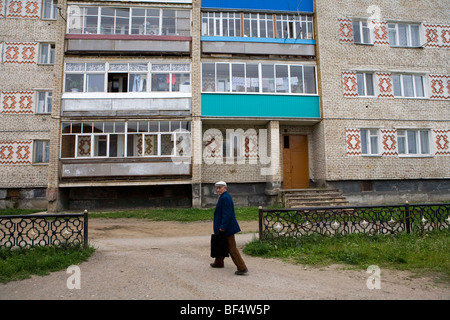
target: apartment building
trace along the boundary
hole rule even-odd
[[[318,183],[339,188],[353,203],[400,203],[404,201],[440,201],[450,199],[450,88],[449,63],[450,33],[448,1],[329,1],[315,0],[316,12],[320,89],[323,118],[318,126],[323,138],[320,150],[320,165],[315,177]]]
[[[51,138],[50,133],[54,120],[51,115],[53,106],[52,98],[55,91],[54,73],[55,59],[55,48],[57,36],[57,21],[58,13],[55,0],[32,1],[28,0],[0,0],[0,208],[13,207],[47,207],[46,192],[48,181],[48,165],[50,158],[49,147]]]
[[[283,190],[316,187],[339,188],[351,203],[378,204],[406,201],[441,201],[450,199],[449,53],[450,31],[448,11],[445,1],[402,1],[246,0],[132,0],[128,1],[18,0],[0,0],[0,207],[40,207],[50,211],[132,207],[204,207],[216,205],[215,181],[226,180],[237,206],[271,205],[279,201]]]

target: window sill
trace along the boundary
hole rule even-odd
[[[398,157],[401,158],[433,158],[434,156],[430,154],[426,155],[409,154],[399,154]]]

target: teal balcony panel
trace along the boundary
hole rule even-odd
[[[205,117],[242,117],[277,118],[301,118],[316,119],[321,117],[320,108],[319,96],[304,96],[282,95],[258,94],[207,94],[205,93],[201,95],[201,104],[202,108],[201,115]]]

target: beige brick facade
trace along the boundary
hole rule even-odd
[[[40,58],[43,53],[42,45],[56,42],[57,37],[56,20],[42,19],[42,1],[14,1],[2,0],[0,6],[0,153],[0,189],[33,188],[47,188],[48,162],[38,162],[35,156],[37,152],[36,147],[36,141],[50,141],[50,132],[53,120],[51,114],[38,108],[39,98],[39,92],[50,92],[55,93],[53,86],[54,72],[54,65],[42,63]],[[0,206],[8,206],[5,201],[6,196],[0,199]]]
[[[441,82],[433,87],[435,75],[442,75],[445,80],[449,74],[449,52],[445,44],[448,38],[445,31],[448,27],[448,12],[445,1],[409,1],[403,4],[396,1],[315,1],[320,75],[321,83],[321,103],[323,115],[322,128],[325,157],[317,178],[333,181],[350,180],[448,179],[450,175],[450,158],[441,149],[447,149],[444,145],[445,133],[441,144],[437,140],[436,132],[448,132],[450,125],[450,109],[446,91]],[[430,149],[427,155],[402,155],[395,148],[382,143],[399,144],[398,133],[403,130],[425,130],[429,132],[429,141]],[[420,26],[420,36],[421,46],[412,48],[390,46],[388,40],[388,25],[397,23],[416,24]],[[379,154],[375,156],[363,156],[358,142],[356,155],[349,151],[347,131],[364,129],[372,128],[378,131]],[[392,74],[422,75],[424,80],[425,98],[394,97]],[[373,44],[356,44],[353,40],[352,21],[367,21],[374,18]],[[356,72],[374,73],[375,93],[373,97],[358,97],[356,89]],[[429,38],[429,25],[439,26],[439,46],[431,46],[425,43]]]
[[[283,186],[283,160],[284,136],[307,136],[308,154],[308,175],[312,185],[358,185],[365,182],[390,181],[403,181],[407,184],[436,181],[448,189],[450,174],[450,69],[449,65],[450,31],[447,0],[422,1],[340,0],[334,1],[314,0],[314,43],[286,44],[274,39],[265,53],[251,51],[251,45],[262,46],[265,41],[209,41],[207,50],[203,51],[201,0],[173,2],[74,1],[58,0],[59,9],[55,19],[43,19],[43,0],[0,0],[0,208],[12,205],[6,203],[9,191],[22,188],[35,189],[42,199],[42,190],[47,189],[48,210],[56,211],[66,208],[71,195],[90,194],[83,187],[119,186],[125,188],[139,185],[167,190],[175,185],[187,186],[183,192],[192,193],[192,206],[212,205],[214,201],[212,184],[220,179],[241,187],[244,193],[257,192],[260,197],[247,202],[269,204],[263,197],[276,195]],[[190,174],[173,178],[148,176],[141,179],[132,176],[115,180],[111,177],[90,186],[89,176],[84,180],[63,181],[61,154],[61,123],[80,121],[127,121],[131,120],[181,120],[191,122],[192,152]],[[95,110],[85,114],[64,114],[63,105],[64,63],[69,61],[110,63],[115,62],[190,63],[190,112],[147,115],[123,113],[95,114]],[[285,65],[293,64],[315,66],[318,92],[298,96],[320,98],[320,117],[310,117],[202,116],[202,95],[209,92],[202,92],[202,63],[221,63]],[[179,8],[191,10],[191,35],[185,52],[148,51],[141,55],[134,52],[116,52],[100,53],[92,49],[81,52],[68,50],[67,8],[69,4],[80,5],[155,8]],[[216,158],[230,141],[224,142],[228,130],[241,133],[241,157]],[[398,40],[405,24],[409,31],[408,42],[418,41],[419,45],[393,46],[390,38],[396,31]],[[36,161],[36,144],[49,141],[49,160],[42,162]],[[52,109],[41,111],[38,96],[43,92],[52,92]],[[267,133],[266,147],[271,164],[261,162],[260,129]],[[121,40],[129,41],[140,40],[130,33],[106,39],[118,45]],[[49,44],[54,44],[54,61],[49,64],[42,61],[43,50],[50,50]],[[125,162],[150,164],[156,160],[106,159],[105,164]],[[241,52],[226,53],[213,50],[224,44],[234,48],[240,47]],[[373,93],[361,92],[361,77],[372,84]],[[415,82],[411,89],[417,97],[408,97],[405,92],[408,79]],[[212,140],[211,129],[219,131],[223,140]],[[103,159],[87,159],[89,163],[102,164]],[[409,151],[413,138],[421,142]],[[364,37],[367,30],[370,42],[363,45]],[[415,41],[412,34],[416,27],[419,35]],[[297,96],[292,93],[282,93],[279,97]],[[92,35],[87,33],[78,38],[86,40]],[[312,47],[316,53],[305,54]],[[366,151],[376,143],[376,150]],[[76,164],[81,159],[68,159]],[[156,43],[158,39],[143,37]],[[295,55],[288,50],[300,50]],[[245,204],[246,195],[240,201]],[[355,40],[359,31],[360,40]],[[402,88],[399,96],[399,82]],[[274,103],[273,109],[280,107]]]

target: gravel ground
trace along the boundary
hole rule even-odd
[[[234,275],[235,267],[230,258],[225,260],[225,269],[213,269],[208,264],[214,260],[209,257],[209,244],[212,222],[181,223],[177,222],[155,222],[131,219],[89,219],[89,241],[98,249],[88,261],[79,265],[81,285],[81,289],[68,289],[67,280],[71,275],[64,270],[45,276],[33,276],[29,279],[0,284],[0,299],[99,300],[120,299],[124,300],[141,299],[184,300],[212,299],[227,300],[231,299],[252,300],[347,299],[367,300],[376,299],[417,299],[450,300],[450,288],[440,284],[435,284],[431,278],[416,278],[408,272],[381,269],[380,282],[380,289],[368,289],[367,280],[372,275],[363,270],[347,270],[337,265],[324,268],[306,267],[283,262],[278,260],[253,257],[242,254],[250,272],[242,277]],[[235,237],[239,248],[256,236],[257,222],[240,222],[242,232]]]

